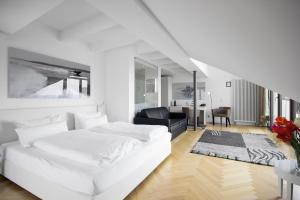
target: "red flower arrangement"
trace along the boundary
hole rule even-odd
[[[273,126],[272,127],[272,132],[278,133],[277,134],[277,138],[278,138],[287,143],[292,141],[294,137],[293,136],[294,131],[299,130],[299,128],[292,122],[294,121],[290,121],[283,117],[277,117]]]
[[[275,122],[272,126],[272,132],[278,133],[277,134],[277,138],[278,138],[287,143],[290,143],[293,148],[295,152],[296,159],[297,159],[298,168],[300,171],[300,128],[296,126],[294,122],[292,121],[290,121],[283,117],[277,117]]]

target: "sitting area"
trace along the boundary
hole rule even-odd
[[[170,133],[172,133],[172,140],[182,133],[186,131],[187,129],[187,117],[185,113],[169,112],[169,110],[165,107],[160,107],[156,108],[152,108],[144,109],[140,112],[137,113],[134,119],[134,124],[139,124],[158,125],[162,125],[167,126]]]

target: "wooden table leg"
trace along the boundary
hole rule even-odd
[[[293,198],[293,183],[291,183],[287,182],[287,200],[292,200]]]
[[[280,196],[282,199],[283,195],[283,179],[279,177],[278,178],[278,187],[280,192]]]

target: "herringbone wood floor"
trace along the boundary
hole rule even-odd
[[[188,153],[204,131],[200,129],[196,132],[192,131],[188,131],[180,136],[172,142],[172,154],[127,197],[126,200],[222,200],[252,200],[256,199],[265,200],[273,200],[278,199],[277,182],[277,178],[273,171],[272,167],[258,165],[199,155]],[[21,199],[32,200],[37,198],[8,180],[2,177],[0,179],[0,199],[5,200],[19,200]],[[228,128],[219,126],[209,126],[208,128],[219,130],[226,130],[234,132],[250,133],[259,133],[272,135],[267,129],[247,126],[232,126]],[[291,150],[286,145],[279,143],[280,148],[290,155]]]

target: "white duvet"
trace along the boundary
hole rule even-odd
[[[121,159],[129,153],[134,150],[141,146],[142,142],[136,139],[119,135],[114,135],[97,133],[86,130],[76,130],[51,136],[36,140],[33,144],[33,147],[37,148],[46,152],[52,154],[69,159],[75,161],[95,166],[99,166],[107,163],[109,164]]]
[[[92,128],[89,130],[99,133],[108,133],[112,135],[117,135],[128,136],[142,141],[147,142],[160,137],[163,135],[168,134],[168,130],[166,126],[154,125],[137,125],[129,123],[123,122],[113,122],[111,123],[107,123],[97,127]]]

